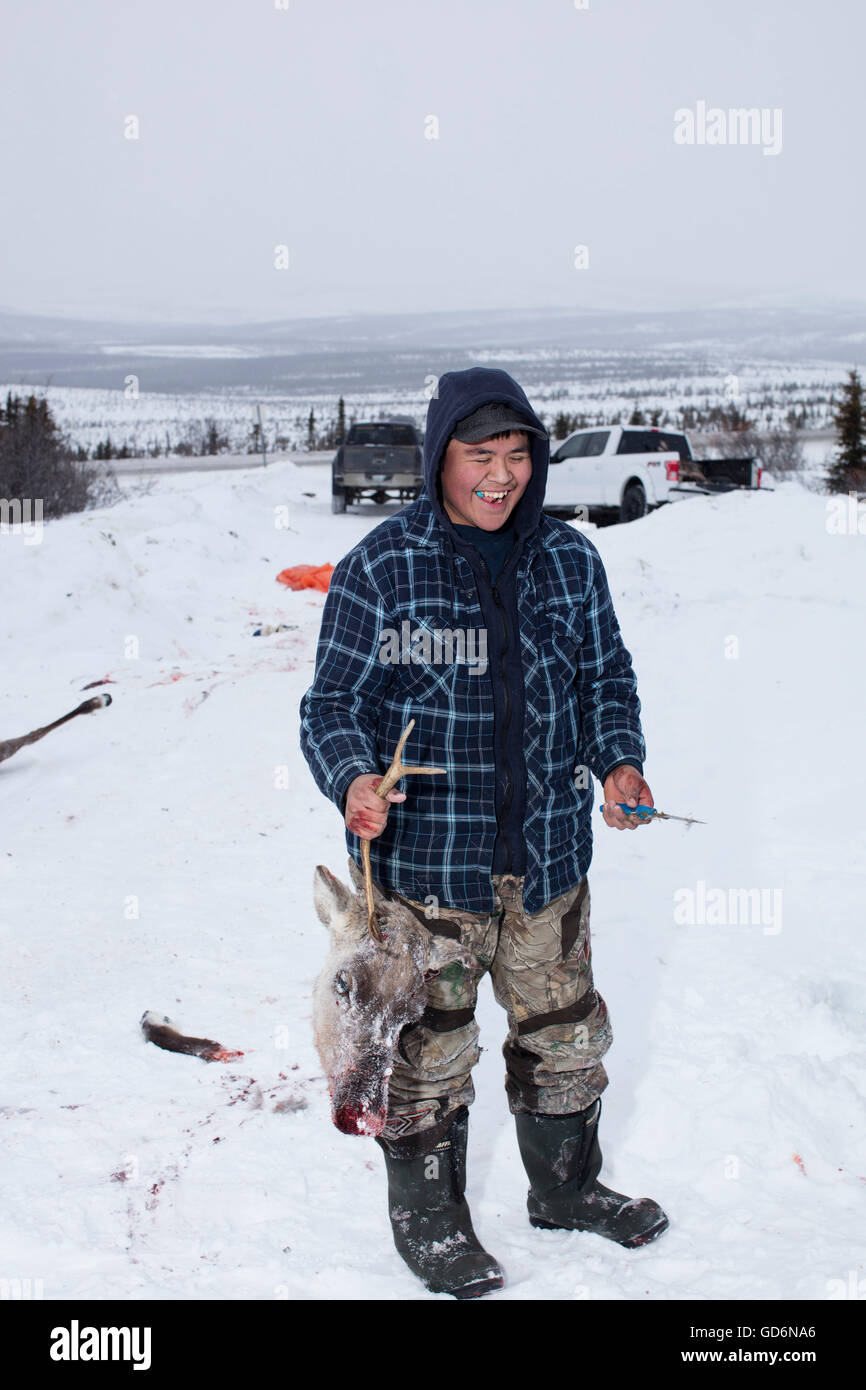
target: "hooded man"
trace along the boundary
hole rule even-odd
[[[371,840],[371,871],[384,893],[408,906],[430,931],[458,939],[473,958],[473,970],[454,965],[429,983],[424,1017],[402,1031],[390,1085],[387,1123],[380,1138],[388,1172],[391,1223],[397,1250],[429,1289],[470,1299],[502,1286],[502,1270],[476,1239],[464,1194],[468,1108],[475,1096],[470,1071],[480,1056],[474,1010],[478,980],[489,970],[496,999],[507,1010],[506,1090],[530,1184],[528,1211],[533,1226],[594,1231],[632,1249],[659,1236],[669,1223],[657,1203],[612,1192],[597,1181],[601,1160],[597,1131],[612,1028],[591,972],[588,871],[591,857],[592,772],[603,785],[605,823],[614,828],[635,828],[616,804],[654,804],[643,774],[644,747],[635,675],[618,627],[601,558],[583,533],[542,513],[549,458],[549,438],[521,387],[502,369],[473,368],[442,375],[429,406],[424,448],[425,490],[418,499],[371,531],[335,568],[324,608],[314,681],[301,703],[301,747],[319,787],[345,815],[352,881],[360,889],[360,836]],[[374,792],[409,718],[413,718],[412,761],[446,768],[447,776],[416,779],[408,793],[392,790],[383,801]]]

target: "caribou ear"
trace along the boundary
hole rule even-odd
[[[336,934],[340,934],[346,930],[350,909],[354,899],[349,889],[324,866],[320,865],[315,869],[313,887],[313,899],[316,912],[323,924]]]
[[[469,970],[474,964],[472,954],[456,940],[431,934],[428,939],[428,943],[426,955],[425,974],[429,977],[434,976],[449,965],[455,963],[459,963]]]

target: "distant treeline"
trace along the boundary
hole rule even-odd
[[[630,413],[626,411],[577,413],[559,412],[550,421],[542,415],[554,438],[563,439],[574,430],[594,426],[632,425],[664,428],[697,434],[723,432],[748,429],[761,430],[760,414],[749,415],[732,403],[727,405],[697,406],[689,404],[673,410],[660,408],[644,412],[637,404]],[[786,412],[785,424],[789,429],[805,431],[824,422],[827,414],[813,403],[792,408]],[[774,417],[772,411],[765,411],[765,429],[772,430]],[[755,410],[755,403],[750,401],[748,409]]]
[[[631,411],[539,412],[552,437],[561,440],[576,429],[624,424],[655,426],[696,434],[729,432],[748,429],[772,433],[773,412],[767,411],[761,424],[762,410],[750,416],[734,405],[685,405],[677,409],[642,410],[637,404]],[[257,422],[242,436],[230,432],[212,417],[187,422],[181,436],[173,438],[167,430],[163,438],[151,437],[143,447],[136,438],[127,438],[121,443],[108,435],[89,450],[79,445],[77,455],[81,460],[107,461],[131,458],[172,456],[203,457],[225,454],[262,454],[262,439]],[[299,451],[326,451],[338,448],[352,424],[359,418],[355,413],[347,417],[342,397],[335,412],[317,417],[314,409],[294,416],[290,434],[278,426],[265,434],[265,445],[268,455]],[[827,411],[812,403],[792,408],[785,415],[785,426],[790,430],[806,431],[826,423]]]
[[[107,503],[121,494],[109,465],[112,460],[142,455],[127,441],[117,447],[109,437],[95,445],[92,456],[61,431],[45,398],[9,394],[0,410],[0,524],[5,521],[16,499],[42,499],[45,519]],[[656,408],[646,413],[636,404],[629,416],[559,412],[550,420],[541,415],[555,440],[564,438],[575,429],[621,423],[689,432],[697,451],[706,457],[710,452],[702,435],[714,434],[714,453],[757,456],[768,471],[779,477],[799,471],[804,459],[797,434],[809,425],[802,406],[789,411],[784,426],[766,429],[766,422],[732,402],[723,406],[698,407],[688,404],[673,412]],[[828,463],[825,481],[828,492],[866,492],[866,420],[862,381],[854,368],[833,399],[832,419],[837,433],[836,449]],[[278,433],[266,448],[271,454],[297,447],[324,451],[339,447],[356,416],[347,417],[342,397],[332,418],[320,423],[311,409],[305,420],[302,413],[294,417],[304,443]],[[152,457],[165,453],[202,457],[235,451],[227,436],[211,417],[187,425],[183,439],[172,444],[166,437],[165,450],[154,442],[147,452]],[[255,423],[246,439],[246,453],[254,455],[262,451],[259,427]]]
[[[172,439],[168,430],[162,440],[152,437],[142,449],[135,439],[117,443],[108,435],[90,450],[80,447],[77,452],[80,459],[104,460],[169,456],[200,457],[244,453],[254,456],[262,454],[262,437],[257,421],[240,440],[221,429],[213,416],[188,422],[180,438]],[[318,422],[312,408],[307,416],[301,411],[295,415],[291,434],[282,433],[278,427],[270,436],[265,435],[266,453],[281,454],[292,450],[325,451],[338,448],[357,416],[353,414],[347,418],[344,399],[340,397],[336,411],[323,423]]]

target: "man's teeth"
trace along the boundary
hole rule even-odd
[[[508,489],[498,492],[492,492],[476,491],[476,495],[482,498],[490,500],[496,500],[501,499],[507,496],[509,490]]]

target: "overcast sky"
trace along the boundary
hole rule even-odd
[[[3,2],[0,34],[3,212],[0,218],[0,308],[102,317],[277,318],[362,311],[569,306],[677,308],[723,302],[793,304],[866,301],[863,264],[864,6],[854,0],[590,0],[584,10],[565,0],[284,0],[193,0]],[[760,143],[676,143],[675,112],[706,107],[765,109],[767,138]],[[274,268],[275,246],[288,247],[288,269]]]

